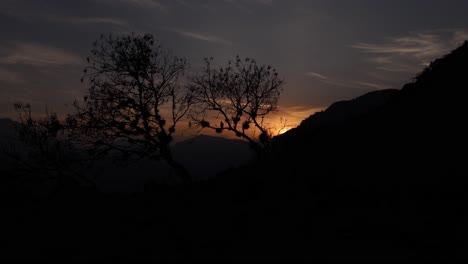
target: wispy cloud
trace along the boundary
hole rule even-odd
[[[69,23],[78,25],[87,24],[107,24],[125,27],[128,26],[128,22],[124,20],[107,17],[50,17],[49,19],[53,21],[57,21]]]
[[[17,64],[37,66],[54,66],[73,65],[77,65],[81,64],[81,58],[74,54],[58,48],[46,46],[40,44],[26,43],[14,43],[13,47],[3,49],[7,51],[5,56],[0,57],[0,64]]]
[[[286,130],[296,127],[305,119],[312,115],[325,109],[327,107],[319,107],[297,106],[290,106],[288,107],[281,107],[276,116],[271,120],[269,121],[274,124],[275,124],[275,128],[282,128],[280,122],[279,117],[286,123]]]
[[[367,81],[350,81],[351,84],[356,85],[360,87],[366,87],[375,89],[379,90],[391,88],[389,86],[384,84],[371,82]]]
[[[322,111],[325,107],[314,107],[295,105],[297,106],[292,106],[282,107],[280,110],[278,115],[285,117],[283,118],[293,119],[297,121],[301,121],[309,116],[314,113]]]
[[[213,35],[199,33],[197,32],[184,31],[180,30],[170,30],[177,33],[185,37],[207,42],[222,44],[226,45],[230,45],[234,44],[230,41]]]
[[[367,90],[370,88],[379,90],[381,89],[385,89],[390,88],[390,85],[380,82],[365,81],[355,80],[348,80],[333,78],[326,77],[322,75],[318,74],[314,72],[308,72],[306,75],[314,78],[320,82],[330,85],[335,86],[347,88],[363,90]]]
[[[306,72],[305,75],[309,77],[321,79],[327,79],[327,77],[319,73],[310,71],[308,72]]]
[[[425,34],[419,33],[412,36],[408,36],[390,39],[388,43],[379,44],[359,43],[352,46],[353,47],[370,53],[385,54],[396,54],[408,56],[413,56],[417,58],[424,58],[429,56],[433,56],[440,53],[440,51],[443,47],[438,35],[430,34]]]
[[[447,53],[461,44],[463,40],[468,39],[468,32],[463,29],[445,29],[443,30],[437,30],[413,33],[403,36],[388,38],[383,43],[367,43],[363,42],[352,45],[353,48],[360,50],[371,55],[366,59],[371,63],[376,64],[378,69],[386,71],[401,72],[416,72],[421,69],[421,66],[427,66],[433,60]]]

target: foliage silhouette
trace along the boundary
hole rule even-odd
[[[264,123],[265,117],[277,111],[277,104],[282,88],[283,81],[279,76],[277,71],[269,65],[258,65],[255,59],[248,58],[242,59],[238,55],[234,61],[229,61],[227,66],[221,67],[213,66],[213,58],[205,58],[205,64],[203,69],[191,78],[191,86],[195,106],[192,112],[192,119],[202,128],[208,128],[220,133],[226,130],[248,141],[259,156],[267,150],[271,144],[272,134]],[[214,113],[222,118],[218,125],[213,124],[206,120],[206,114]]]
[[[180,85],[180,81],[187,67],[186,60],[172,55],[161,47],[153,36],[148,34],[142,35],[131,34],[118,36],[110,35],[101,35],[100,39],[94,42],[92,46],[91,55],[87,59],[87,65],[84,70],[83,82],[87,81],[89,85],[88,93],[83,97],[83,102],[74,104],[76,112],[67,116],[67,127],[74,142],[78,142],[83,146],[89,146],[91,155],[99,155],[117,151],[127,157],[144,157],[163,160],[171,166],[179,177],[186,181],[190,181],[190,176],[183,166],[174,160],[170,148],[170,144],[176,131],[176,127],[179,122],[186,114],[192,102],[192,95]]]
[[[32,110],[30,104],[17,102],[13,105],[18,115],[18,121],[15,125],[15,133],[16,137],[22,145],[11,146],[6,152],[8,156],[16,165],[15,173],[20,176],[27,177],[34,175],[33,181],[48,184],[53,183],[54,187],[50,194],[53,195],[64,188],[74,186],[83,185],[94,187],[94,181],[81,174],[75,167],[84,159],[79,158],[77,150],[64,134],[64,124],[59,119],[56,113],[51,113],[46,109],[45,116],[37,118],[32,118]]]

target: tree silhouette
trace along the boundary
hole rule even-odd
[[[248,141],[253,148],[259,155],[270,146],[272,135],[269,130],[264,124],[264,118],[268,115],[277,111],[277,104],[282,88],[283,81],[275,69],[268,65],[258,65],[254,59],[248,58],[242,59],[237,55],[235,61],[229,61],[226,67],[214,67],[212,58],[206,59],[203,70],[191,78],[191,86],[195,105],[193,119],[203,128],[214,129],[218,134],[227,130]],[[218,124],[211,124],[206,118],[206,112],[215,113],[223,119]]]
[[[14,108],[18,115],[18,122],[15,128],[16,138],[24,144],[10,148],[6,153],[15,164],[16,169],[14,173],[27,178],[34,175],[34,179],[28,179],[37,182],[49,183],[52,182],[55,188],[51,194],[53,194],[67,186],[72,185],[80,185],[85,184],[90,186],[94,186],[93,180],[81,175],[75,166],[78,162],[76,150],[71,143],[64,135],[64,125],[58,118],[57,113],[49,113],[46,108],[46,112],[43,117],[33,118],[30,104],[18,102],[14,104]]]
[[[123,36],[103,35],[92,46],[91,55],[87,59],[87,65],[84,70],[83,82],[87,81],[89,85],[88,93],[83,97],[83,102],[74,102],[76,112],[67,117],[67,122],[71,137],[77,142],[90,146],[91,154],[96,155],[117,151],[126,157],[133,156],[164,160],[172,167],[177,174],[185,180],[190,179],[187,171],[177,162],[173,158],[169,146],[176,130],[176,125],[186,114],[190,107],[192,100],[191,94],[182,88],[179,83],[186,69],[186,60],[172,55],[168,52],[162,49],[153,36],[148,34],[143,35],[132,34]]]

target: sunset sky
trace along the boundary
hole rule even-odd
[[[455,48],[468,38],[468,0],[394,0],[390,1],[360,0],[167,0],[1,0],[0,8],[0,117],[15,117],[12,104],[17,101],[30,102],[36,110],[42,111],[45,105],[61,115],[71,110],[68,104],[81,97],[88,87],[80,82],[86,56],[90,53],[91,43],[102,33],[150,33],[156,36],[164,48],[179,56],[186,57],[192,71],[198,70],[205,57],[214,57],[216,63],[223,64],[238,54],[243,57],[254,57],[260,64],[272,64],[285,79],[284,92],[280,100],[280,116],[287,119],[290,125],[296,125],[306,117],[336,101],[350,99],[373,90],[388,88],[400,88],[433,60]]]

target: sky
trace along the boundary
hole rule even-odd
[[[42,111],[45,107],[62,115],[73,110],[70,105],[76,99],[81,99],[87,89],[86,83],[82,84],[80,78],[93,41],[98,39],[100,34],[150,33],[154,35],[165,49],[178,56],[187,58],[190,70],[196,72],[201,66],[205,57],[213,57],[216,63],[223,65],[237,55],[254,58],[261,64],[272,64],[285,80],[284,91],[280,98],[278,118],[286,119],[290,127],[296,126],[308,116],[327,107],[334,102],[351,99],[370,91],[389,88],[400,88],[414,77],[433,60],[451,51],[468,38],[468,1],[459,0],[272,0],[49,0],[0,0],[0,106],[0,117],[16,118],[12,103],[19,101],[32,103],[33,110]]]

